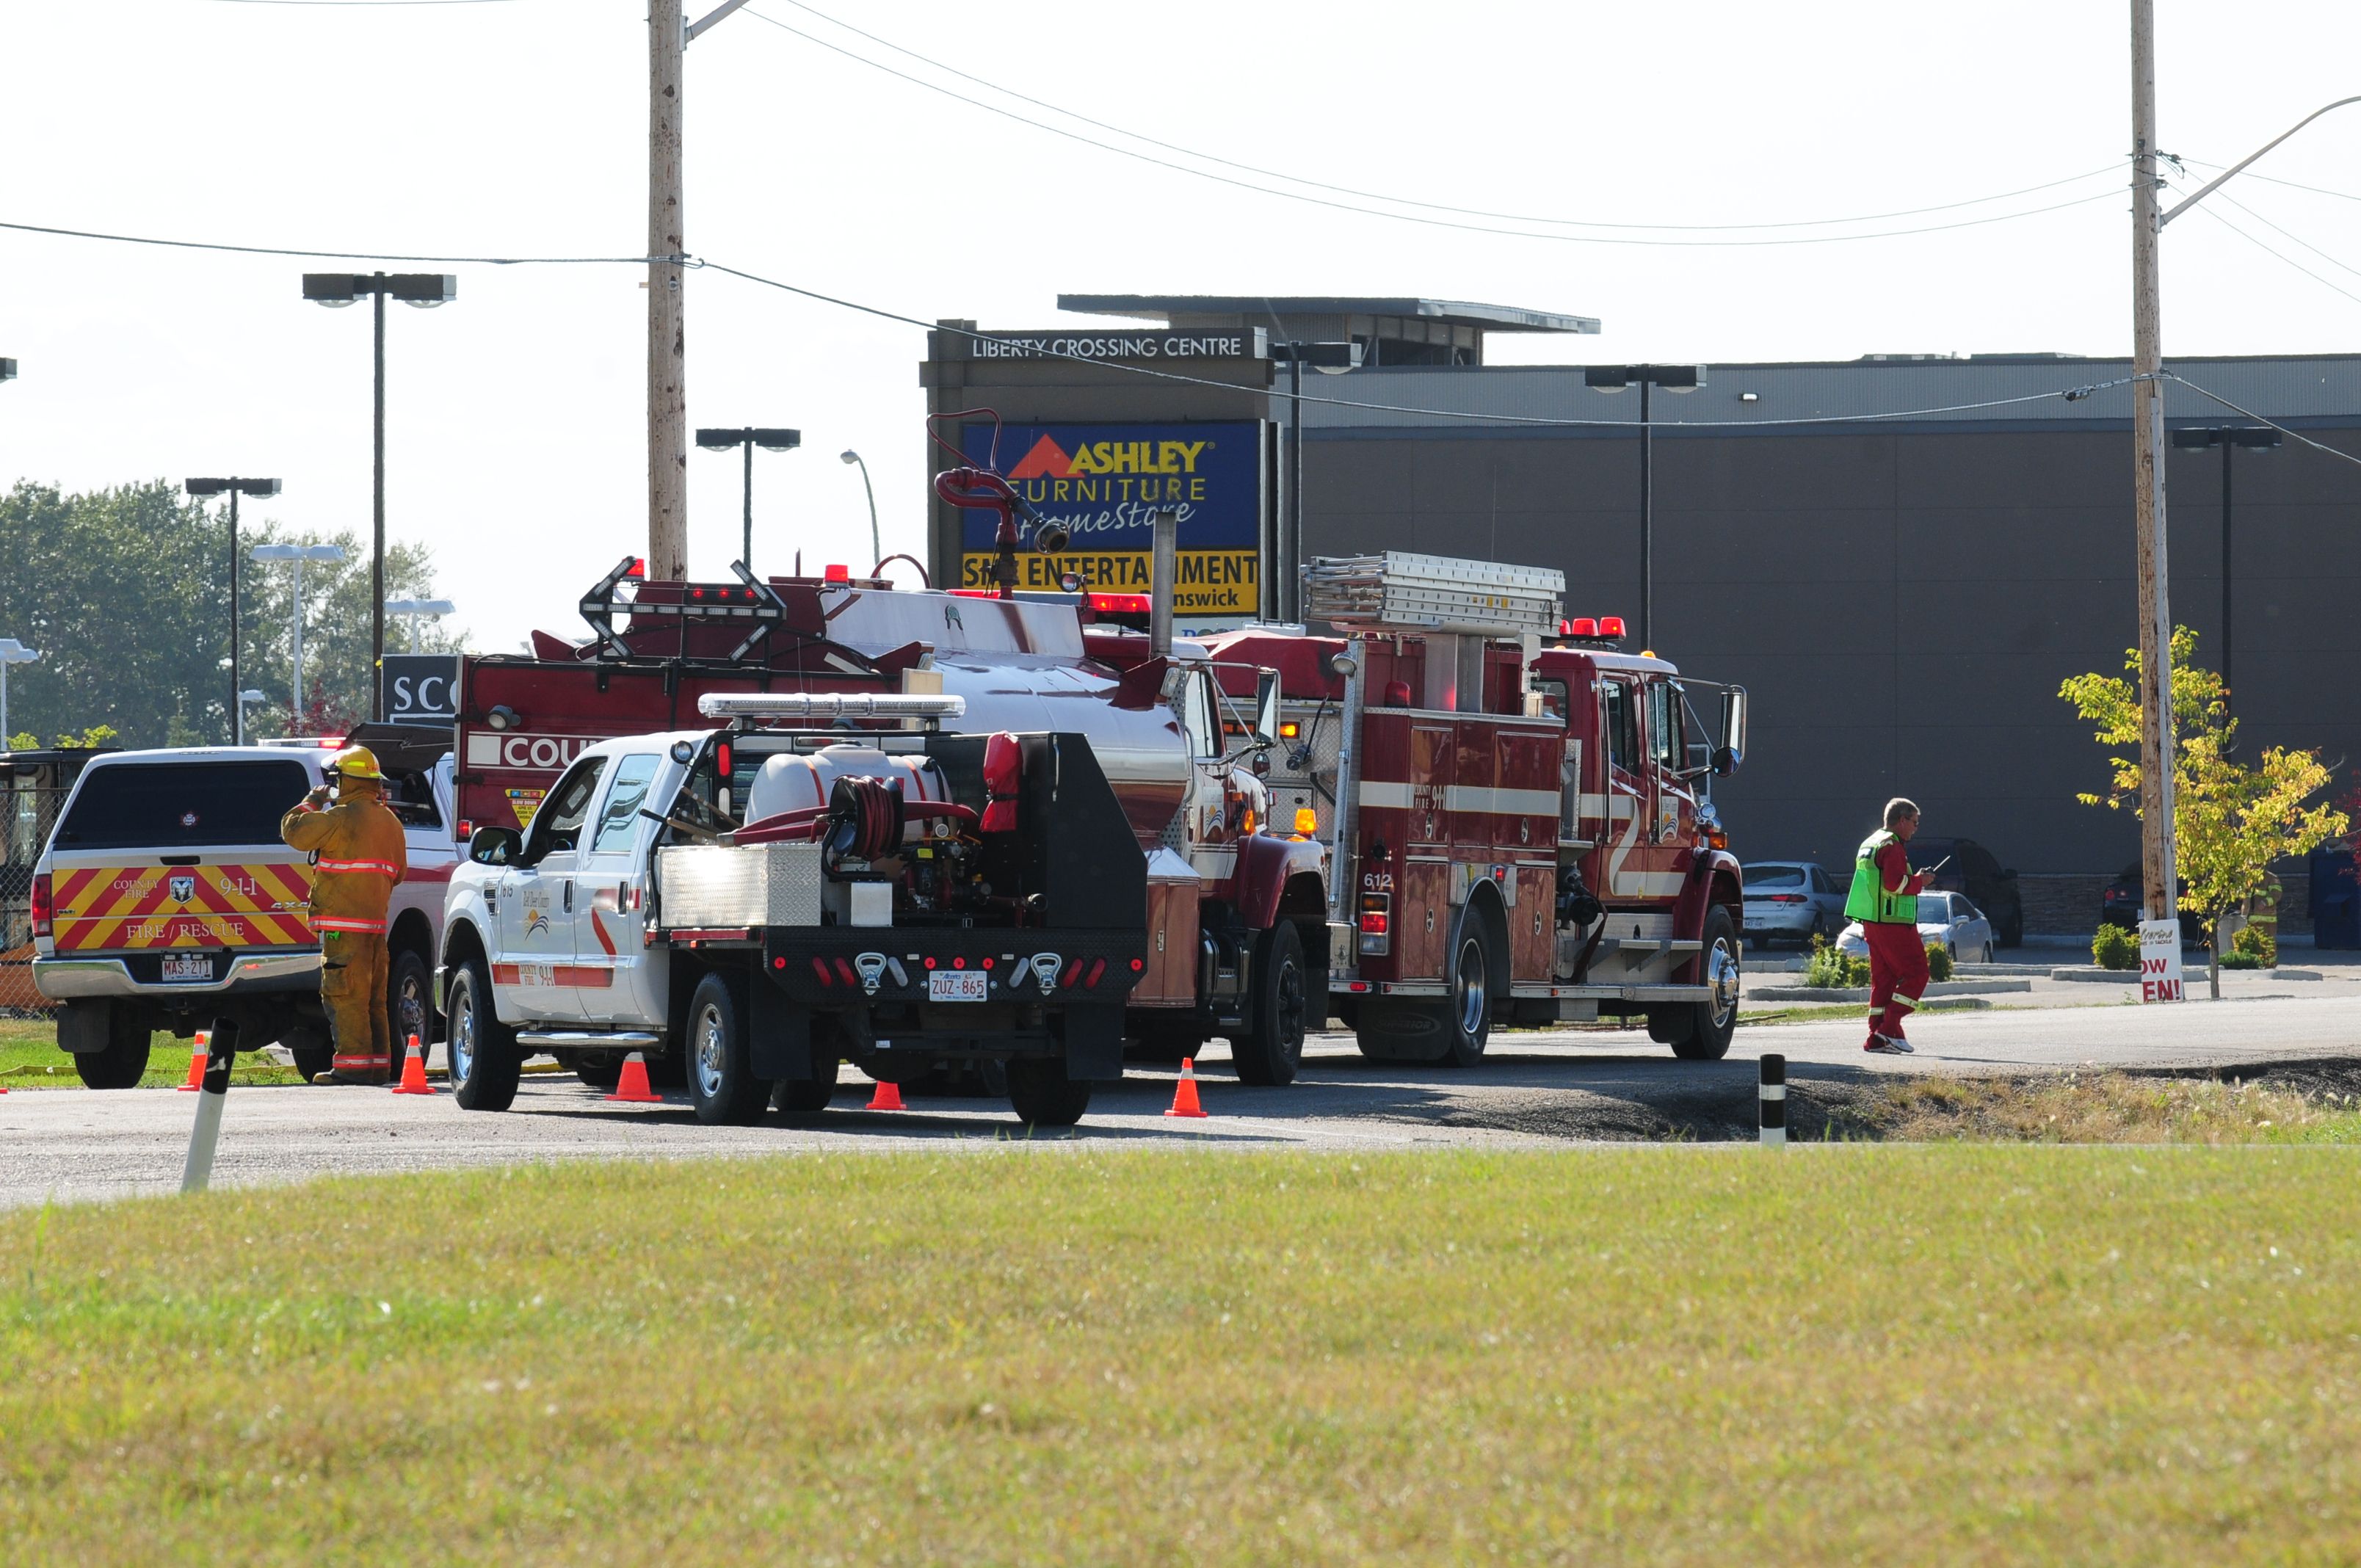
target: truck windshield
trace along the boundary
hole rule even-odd
[[[290,760],[125,762],[89,768],[53,842],[60,850],[189,848],[278,844],[280,818],[306,795],[310,778],[302,763]]]

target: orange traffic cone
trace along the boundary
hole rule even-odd
[[[1209,1114],[1201,1107],[1193,1068],[1193,1058],[1184,1058],[1173,1103],[1163,1114],[1169,1117],[1204,1118]]]
[[[178,1091],[186,1092],[201,1091],[209,1056],[210,1030],[200,1030],[195,1033],[193,1047],[187,1077]]]
[[[865,1108],[872,1111],[902,1111],[906,1109],[897,1083],[890,1080],[878,1080],[872,1100]]]
[[[416,1034],[408,1036],[408,1046],[399,1082],[393,1086],[392,1093],[410,1095],[434,1095],[437,1091],[428,1082],[425,1074],[425,1052]]]
[[[617,1089],[603,1099],[609,1102],[661,1103],[661,1097],[651,1089],[643,1054],[634,1050],[628,1056],[620,1072]]]

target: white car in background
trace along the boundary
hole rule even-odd
[[[1742,936],[1768,946],[1774,938],[1790,938],[1806,947],[1816,936],[1825,938],[1843,925],[1845,895],[1823,867],[1815,862],[1758,861],[1742,865]]]
[[[1993,959],[1994,937],[1989,919],[1960,893],[1920,893],[1917,928],[1924,945],[1943,948],[1956,962],[1989,963]],[[1868,948],[1860,922],[1847,924],[1837,941],[1839,950],[1850,957],[1867,957]]]

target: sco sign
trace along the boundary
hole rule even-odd
[[[389,721],[399,723],[452,723],[457,716],[457,655],[388,655],[383,660],[384,708]]]
[[[467,734],[467,765],[471,768],[494,768],[556,773],[588,747],[598,743],[601,737],[477,730]]]

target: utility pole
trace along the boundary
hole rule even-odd
[[[684,51],[686,43],[682,0],[649,0],[650,53],[648,253],[650,263],[648,283],[647,397],[649,502],[647,570],[650,581],[683,581],[687,577],[686,529],[687,429],[685,379],[684,269],[675,258],[685,255],[682,196]]]
[[[2153,0],[2131,0],[2132,30],[2134,356],[2133,416],[2137,550],[2141,718],[2141,792],[2144,919],[2177,919],[2177,858],[2174,828],[2174,766],[2178,751],[2171,702],[2170,620],[2168,584],[2160,318],[2158,170],[2157,148]]]

